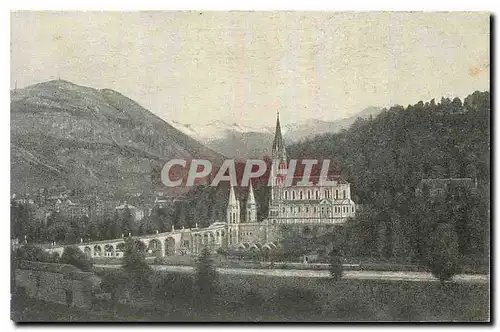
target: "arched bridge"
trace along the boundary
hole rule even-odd
[[[138,236],[132,236],[133,239],[137,239],[143,242],[147,248],[146,253],[151,256],[161,257],[175,255],[198,255],[205,246],[214,252],[221,247],[227,246],[227,227],[225,223],[214,223],[210,227],[201,229],[196,228],[190,229],[174,230],[170,232]],[[45,249],[51,253],[57,252],[61,256],[66,246],[76,246],[90,257],[123,257],[123,246],[127,237],[123,238],[88,242],[84,242],[72,245],[53,245]]]

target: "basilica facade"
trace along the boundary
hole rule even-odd
[[[268,217],[261,221],[257,221],[257,206],[251,181],[244,212],[245,220],[240,220],[242,213],[239,200],[235,194],[234,187],[230,188],[229,198],[226,217],[228,235],[227,239],[229,247],[235,246],[244,243],[261,243],[278,242],[280,235],[280,227],[285,224],[305,228],[330,226],[344,223],[349,218],[355,217],[356,209],[355,204],[351,198],[350,184],[339,177],[330,178],[322,183],[318,177],[310,177],[308,182],[304,184],[299,178],[293,178],[290,184],[285,182],[288,164],[286,149],[281,132],[280,122],[278,114],[272,152],[272,158],[275,162],[271,169],[271,187]]]

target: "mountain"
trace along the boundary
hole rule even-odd
[[[204,141],[208,140],[211,141],[225,138],[228,135],[236,133],[240,133],[242,134],[256,132],[254,133],[272,134],[273,132],[272,128],[258,128],[240,125],[236,123],[230,124],[223,122],[225,121],[216,120],[204,125],[194,124],[184,124],[174,121],[168,122],[173,126],[184,133],[200,141]]]
[[[381,112],[382,108],[372,106],[364,109],[361,111],[349,117],[344,118],[332,121],[326,121],[315,119],[310,119],[304,122],[285,125],[283,127],[284,138],[287,143],[293,143],[319,135],[327,133],[337,133],[342,130],[347,129],[355,122],[357,118],[361,118],[365,119],[371,116],[375,116]]]
[[[174,121],[170,122],[175,128],[205,144],[212,149],[228,157],[239,159],[259,158],[271,155],[271,148],[274,136],[274,127],[263,127],[259,128],[244,126],[235,123],[229,124],[218,120],[205,125],[183,124]],[[352,116],[338,120],[332,121],[326,121],[315,119],[310,119],[304,122],[298,123],[282,124],[282,130],[286,144],[289,144],[313,137],[317,135],[328,133],[337,133],[344,129],[348,129],[359,117],[366,118],[377,115],[383,109],[376,107],[369,107]]]
[[[245,160],[251,158],[259,158],[266,154],[269,155],[275,129],[266,127],[260,128],[245,126],[235,123],[230,124],[217,120],[204,125],[194,124],[183,124],[172,120],[170,124],[182,132],[205,144],[210,148],[230,158]]]
[[[108,89],[99,90],[74,84],[63,80],[54,80],[11,91],[11,192],[24,192],[59,186],[63,186],[69,189],[81,188],[112,192],[149,190],[158,185],[158,179],[152,179],[154,172],[168,160],[175,158],[202,158],[211,160],[217,164],[224,160],[223,156],[206,147],[194,139],[173,127],[132,100],[115,91]]]

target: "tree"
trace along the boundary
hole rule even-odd
[[[452,100],[451,107],[453,112],[457,112],[461,111],[463,106],[461,101],[460,98],[456,97]]]
[[[133,232],[134,218],[128,206],[126,206],[126,207],[120,216],[121,226],[120,224],[121,231],[125,234],[131,233]]]
[[[14,254],[14,258],[16,262],[23,260],[27,261],[44,262],[51,262],[51,258],[49,254],[37,246],[27,244],[21,247],[16,250]]]
[[[125,271],[130,273],[137,274],[141,274],[145,272],[149,272],[150,268],[146,261],[145,257],[146,245],[141,241],[137,239],[127,238],[123,246],[121,247],[124,252],[123,262],[122,266]]]
[[[457,235],[452,224],[440,223],[436,227],[431,238],[431,247],[428,254],[428,264],[433,275],[443,282],[450,279],[454,275],[460,271],[459,262],[459,256]]]
[[[134,291],[140,293],[144,293],[150,286],[150,282],[149,278],[151,273],[151,267],[147,264],[145,256],[146,246],[143,242],[137,239],[128,238],[123,246],[124,254],[122,268],[128,275],[129,288]]]
[[[329,254],[328,258],[329,266],[329,271],[331,276],[334,281],[338,281],[342,278],[343,270],[342,260],[341,256],[341,252],[338,248],[334,247]]]
[[[88,272],[92,270],[92,262],[88,258],[78,247],[74,246],[69,246],[64,248],[63,254],[61,256],[58,263],[65,264],[69,264],[74,266],[80,269],[80,270]]]
[[[207,308],[207,305],[211,304],[213,299],[216,294],[217,288],[217,273],[215,268],[213,264],[210,252],[207,248],[203,248],[202,252],[198,259],[196,267],[196,271],[195,284],[197,289],[199,304],[202,305],[202,308]]]

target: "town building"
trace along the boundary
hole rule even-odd
[[[145,215],[145,211],[141,208],[131,205],[126,202],[124,202],[124,203],[116,207],[115,209],[119,214],[123,214],[124,212],[128,210],[132,216],[134,220],[135,221],[139,221],[143,219]]]
[[[449,192],[457,188],[464,188],[472,192],[476,191],[478,187],[477,179],[467,178],[437,178],[433,179],[422,179],[415,190],[415,195],[418,197],[427,197],[433,199],[443,197]]]

